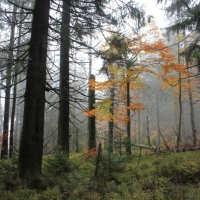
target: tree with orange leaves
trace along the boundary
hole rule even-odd
[[[96,90],[109,90],[115,88],[115,98],[114,102],[109,98],[105,98],[104,100],[100,101],[95,104],[95,111],[93,111],[99,121],[104,120],[126,126],[127,132],[126,152],[131,155],[131,123],[130,116],[131,110],[139,113],[146,108],[139,102],[139,93],[138,89],[146,87],[142,82],[141,74],[146,73],[151,73],[156,75],[163,80],[165,84],[173,84],[177,81],[177,77],[172,75],[174,71],[179,72],[185,75],[189,74],[188,70],[184,69],[184,65],[177,64],[176,59],[171,52],[171,49],[160,39],[149,42],[144,39],[145,35],[133,38],[128,38],[118,33],[114,33],[107,39],[107,43],[101,53],[105,63],[105,66],[101,69],[113,75],[113,77],[106,81],[102,82],[94,82],[93,85]],[[156,74],[152,67],[158,67],[158,65],[161,72],[160,75]],[[113,113],[109,112],[111,107],[114,109]]]

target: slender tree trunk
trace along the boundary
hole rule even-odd
[[[179,115],[178,124],[177,139],[176,143],[177,149],[178,150],[179,150],[181,139],[181,133],[182,117],[182,89],[181,76],[181,72],[179,72],[178,87],[178,94],[179,110]],[[178,42],[178,64],[180,64],[180,46]],[[178,30],[177,35],[179,35],[179,31]]]
[[[127,126],[127,140],[126,149],[126,153],[131,155],[131,124],[130,113],[130,109],[127,109],[127,115],[128,119]],[[127,107],[131,106],[130,105],[130,83],[128,80],[127,85]]]
[[[192,89],[190,85],[190,78],[188,78],[188,85],[189,83],[188,91],[189,97],[190,113],[190,120],[191,122],[192,136],[193,145],[195,148],[197,139],[196,136],[196,131],[195,126],[194,115],[193,100],[192,93]]]
[[[89,133],[88,142],[88,149],[96,148],[96,131],[95,120],[95,116],[91,116],[93,117],[88,117],[88,135]],[[95,99],[95,90],[90,87],[89,90],[89,111],[94,109]],[[95,80],[95,77],[92,73],[90,76],[90,81],[93,80]]]
[[[12,107],[11,118],[10,135],[10,146],[9,153],[10,157],[11,157],[14,150],[14,126],[16,106],[16,98],[17,90],[18,74],[19,68],[19,64],[18,62],[15,66],[15,75],[14,79],[13,94],[13,98]],[[20,55],[19,47],[21,43],[21,35],[22,21],[21,23],[23,15],[22,14],[23,9],[21,7],[20,11],[21,15],[20,13],[20,24],[18,32],[18,36],[17,47],[18,45],[17,54],[17,59]],[[16,135],[16,132],[15,133]]]
[[[69,157],[69,108],[70,110],[69,101],[69,87],[70,89],[69,82],[69,61],[70,41],[70,12],[71,0],[63,0],[62,18],[61,33],[61,37],[60,58],[60,94],[59,109],[58,130],[58,145]]]
[[[92,73],[92,36],[91,34],[89,40],[90,38],[90,45],[89,58],[89,78]]]
[[[76,122],[76,107],[74,104],[73,109],[73,113],[75,117],[73,119],[73,130],[75,142],[75,152],[78,153],[79,151],[79,140],[78,136],[79,138],[78,133],[79,131],[77,127],[75,126]],[[76,83],[76,79],[77,75],[76,77],[77,73],[76,75],[77,70],[76,67],[76,63],[74,63],[74,88],[76,88],[77,84]],[[77,93],[75,89],[74,89],[73,95],[76,100],[77,97]],[[76,50],[75,48],[74,54],[74,58],[76,61]]]
[[[14,137],[15,145],[17,145],[18,147],[19,141],[19,110],[20,106],[18,106],[16,112],[16,116],[15,129],[14,127],[15,131]]]
[[[25,100],[23,122],[22,132],[21,136],[19,152],[19,177],[28,181],[30,181],[34,178],[37,173],[41,173],[42,160],[43,148],[44,124],[45,93],[46,77],[46,67],[47,47],[48,29],[48,25],[50,5],[50,0],[35,0],[35,4],[33,12],[32,28],[29,51],[29,59],[27,69]]]
[[[13,153],[14,149],[14,127],[15,111],[16,103],[16,99],[17,85],[16,86],[17,82],[16,84],[17,81],[15,81],[14,80],[13,95],[12,108],[11,115],[11,119],[10,134],[10,141],[9,156],[11,157]],[[18,78],[16,77],[15,77],[15,80]]]
[[[79,131],[77,127],[76,130],[76,139],[75,137],[76,148],[75,152],[78,153],[79,153]]]
[[[157,93],[156,95],[156,105],[157,111],[156,109],[157,113],[157,145],[159,148],[160,144],[160,123],[159,120],[160,122],[159,109],[159,103],[158,99],[159,95]]]
[[[182,91],[181,80],[181,75],[180,75],[181,73],[179,72],[179,96],[178,94],[179,98],[178,96],[179,107],[178,126],[177,136],[177,140],[176,145],[178,150],[179,149],[181,140],[181,133],[182,117],[182,102],[181,98],[182,94],[181,96]]]
[[[9,130],[9,123],[10,99],[11,81],[11,74],[13,63],[12,65],[13,59],[13,49],[14,43],[15,25],[15,15],[17,8],[15,5],[13,8],[13,12],[11,22],[11,29],[10,38],[8,62],[6,76],[7,76],[6,80],[5,99],[4,114],[3,133],[3,138],[1,150],[1,157],[4,158],[8,157],[8,148]]]
[[[149,124],[149,119],[147,115],[147,133],[148,143],[148,147],[150,150],[150,144],[151,146],[150,141],[150,137]]]
[[[185,112],[183,108],[182,117],[182,138],[184,143],[186,143],[186,135],[185,122]]]
[[[108,151],[111,153],[113,153],[113,132],[114,124],[113,120],[114,110],[114,87],[112,88],[110,88],[110,99],[112,102],[110,106],[109,112],[111,116],[111,118],[108,125],[108,138],[109,142]],[[110,79],[113,80],[114,76],[114,75],[112,72],[110,75]]]
[[[139,146],[141,142],[141,138],[140,127],[140,120],[141,116],[140,118],[140,113],[138,113],[138,142]]]

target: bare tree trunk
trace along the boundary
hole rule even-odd
[[[70,110],[69,101],[69,88],[70,90],[69,81],[69,61],[70,41],[70,12],[71,0],[63,0],[62,22],[61,29],[61,37],[60,58],[60,93],[59,110],[58,131],[58,145],[69,157],[69,108]]]
[[[141,142],[141,138],[140,127],[140,113],[138,113],[138,144],[142,143]]]
[[[10,135],[10,146],[9,153],[10,157],[12,156],[14,149],[14,126],[16,106],[16,98],[17,90],[18,74],[19,68],[19,64],[18,62],[15,66],[15,73],[14,71],[15,75],[14,79],[13,94],[13,98],[12,107],[11,118]],[[19,47],[21,43],[21,35],[22,21],[22,17],[23,17],[22,13],[23,9],[21,7],[20,11],[21,15],[20,13],[20,24],[18,32],[18,36],[17,47],[18,45],[17,54],[17,58],[19,58],[20,54],[20,50],[19,48],[21,47]],[[15,133],[16,135],[16,132]]]
[[[110,106],[110,107],[109,111],[112,117],[109,122],[108,127],[108,144],[109,142],[108,151],[111,153],[113,153],[113,132],[114,124],[113,120],[114,110],[114,87],[112,88],[110,88],[110,99],[112,102]],[[114,76],[114,75],[112,72],[110,75],[110,79],[113,80]]]
[[[147,115],[147,130],[148,144],[148,145],[149,150],[151,145],[150,142],[150,137],[149,124],[149,120]]]
[[[197,139],[196,136],[196,131],[195,126],[194,115],[193,100],[192,93],[192,89],[190,85],[190,78],[188,78],[188,85],[189,83],[188,92],[189,97],[190,113],[190,120],[191,122],[192,136],[193,145],[195,148]]]
[[[178,95],[179,109],[178,129],[177,134],[177,140],[176,142],[177,150],[179,150],[181,139],[181,133],[182,117],[182,91],[181,76],[181,72],[179,72],[178,87],[178,93],[179,91]],[[180,64],[180,46],[178,42],[178,64]],[[179,31],[177,31],[177,35],[179,35]]]
[[[22,133],[20,142],[19,155],[19,177],[29,182],[36,176],[36,174],[41,173],[42,160],[43,148],[44,124],[45,95],[46,77],[46,69],[47,47],[49,11],[50,9],[50,0],[35,0],[35,5],[33,11],[32,29],[30,42],[29,53],[29,59],[27,69],[25,100],[23,122]]]
[[[3,133],[3,138],[1,150],[1,157],[4,158],[8,157],[8,148],[9,130],[9,121],[10,113],[9,115],[10,107],[10,99],[11,81],[11,74],[13,63],[12,65],[13,59],[13,49],[14,43],[15,25],[15,15],[17,8],[15,5],[13,8],[13,12],[11,22],[10,42],[9,47],[8,60],[6,76],[7,76],[6,80],[5,99],[4,114]]]
[[[128,119],[127,126],[127,134],[126,149],[126,153],[130,155],[131,155],[131,124],[130,113],[130,109],[127,109],[127,115]],[[128,80],[127,85],[127,89],[126,87],[127,91],[127,107],[131,106],[130,105],[130,83]]]
[[[182,140],[184,143],[185,145],[186,141],[186,135],[185,122],[185,112],[183,108],[182,115]]]
[[[156,105],[157,111],[156,109],[157,113],[157,145],[159,148],[160,144],[160,124],[159,119],[160,121],[159,112],[159,104],[158,97],[159,97],[157,93],[156,95]]]
[[[75,140],[76,148],[75,152],[78,153],[79,153],[79,131],[77,127],[76,130],[76,135]]]
[[[95,116],[90,116],[92,117],[88,117],[88,132],[89,136],[88,141],[88,149],[96,148],[96,129],[95,120]],[[90,87],[89,90],[89,111],[94,109],[95,99],[95,90]],[[95,77],[92,73],[90,76],[90,81],[93,80],[95,80]]]
[[[78,132],[79,132],[78,128],[75,126],[76,122],[76,109],[77,109],[75,105],[73,107],[73,113],[75,117],[73,119],[73,128],[74,138],[75,148],[75,152],[78,153],[79,151],[79,137],[78,139],[79,135]],[[74,86],[73,86],[74,88],[73,95],[76,100],[77,96],[77,93],[75,89],[77,85],[76,79],[77,75],[76,77],[77,74],[76,63],[74,63]],[[75,48],[74,53],[74,60],[78,59],[77,58],[77,53]],[[76,103],[75,101],[74,104]]]

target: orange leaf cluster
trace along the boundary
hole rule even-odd
[[[128,109],[135,111],[139,114],[141,110],[145,110],[145,106],[143,104],[139,103],[134,103],[136,104],[132,104],[129,106],[125,108],[128,110],[130,110]]]
[[[116,119],[115,117],[115,123],[121,123],[125,124],[130,120],[125,111],[126,111],[126,107],[124,106],[118,106],[115,110],[115,115]]]
[[[87,117],[91,117],[95,116],[97,111],[94,109],[90,110],[86,110],[82,113]]]
[[[115,80],[108,80],[103,82],[99,82],[92,79],[91,79],[88,84],[88,86],[89,86],[91,90],[95,90],[102,91],[107,90],[114,87]]]
[[[87,160],[94,156],[95,155],[99,154],[98,153],[98,148],[91,148],[93,149],[84,148],[84,153],[85,153],[83,157],[83,160]]]
[[[157,40],[159,41],[149,44],[151,43],[143,42],[141,45],[141,50],[144,51],[148,53],[152,53],[157,52],[162,50],[163,51],[167,50],[168,48],[163,42],[162,40]]]

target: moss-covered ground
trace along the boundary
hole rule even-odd
[[[141,157],[139,150],[134,150],[131,156],[124,155],[120,156],[117,154],[110,155],[104,151],[99,159],[100,161],[98,165],[96,161],[97,155],[88,156],[86,153],[71,154],[69,161],[63,153],[57,152],[52,155],[45,156],[43,160],[43,173],[30,183],[25,183],[18,179],[17,166],[17,156],[10,159],[0,161],[0,200],[63,200],[67,199],[76,200],[116,200],[166,200],[196,200],[200,199],[200,151],[195,151],[175,153],[169,153],[157,155],[151,154],[147,151],[142,150]]]

